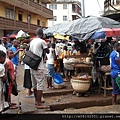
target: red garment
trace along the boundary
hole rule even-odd
[[[14,68],[14,66],[11,60],[7,58],[6,61],[8,70],[12,78],[13,81],[15,78],[14,71],[15,73]]]
[[[9,84],[9,91],[8,95],[11,95],[12,91],[12,80],[15,80],[14,70],[14,66],[11,60],[7,58],[6,61],[8,70],[12,79]]]

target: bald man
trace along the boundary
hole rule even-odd
[[[33,84],[33,88],[35,99],[35,104],[38,109],[47,108],[49,107],[47,106],[42,104],[41,97],[42,99],[42,95],[44,84],[44,68],[43,59],[42,54],[43,56],[43,50],[45,50],[47,54],[48,52],[49,54],[49,50],[48,50],[46,42],[42,39],[43,37],[43,30],[40,28],[39,27],[36,31],[36,33],[37,37],[33,39],[30,43],[30,50],[35,54],[41,57],[42,59],[39,65],[37,70],[35,70],[31,69],[31,77]]]

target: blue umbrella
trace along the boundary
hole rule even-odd
[[[72,36],[71,39],[72,37],[72,41],[80,41],[78,39]]]
[[[99,29],[101,30],[98,30],[94,33],[93,34],[90,38],[91,39],[96,39],[105,38],[106,36],[106,35],[103,29]]]

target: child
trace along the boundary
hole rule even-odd
[[[28,65],[24,64],[24,70],[25,68],[24,73],[24,82],[23,87],[27,88],[27,93],[26,97],[29,98],[33,97],[35,96],[31,93],[33,93],[31,89],[32,88],[32,84],[30,71],[30,67]]]
[[[11,103],[11,98],[12,88],[15,83],[14,79],[15,80],[14,70],[14,66],[11,60],[14,56],[14,52],[12,50],[8,50],[7,52],[7,56],[8,58],[6,60],[8,72],[7,72],[9,77],[8,78],[9,83],[8,94],[8,100],[11,106],[10,108],[13,109],[19,108],[16,106],[16,103]]]
[[[32,88],[32,84],[30,71],[30,67],[28,65],[24,64],[24,70],[25,68],[24,73],[24,80],[23,87],[27,88],[27,93],[26,97],[29,98],[33,97],[35,96],[31,93],[33,93],[31,89]],[[29,50],[29,46],[27,46],[26,49],[27,52]]]
[[[46,57],[47,61],[46,61],[47,75],[46,73],[47,79],[47,84],[48,84],[47,88],[53,89],[52,83],[52,79],[54,74],[54,62],[57,58],[55,51],[55,45],[56,44],[52,43],[50,48],[49,49],[49,54],[46,53]]]
[[[7,77],[5,70],[5,66],[4,65],[6,58],[6,53],[4,53],[1,49],[0,51],[0,114],[3,112],[5,108],[9,107],[9,105],[6,101],[5,103],[5,97],[3,91],[3,82],[6,81]]]

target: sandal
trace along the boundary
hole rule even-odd
[[[37,105],[36,108],[41,109],[45,109],[50,108],[50,106],[42,105],[41,106]]]
[[[50,86],[49,89],[54,89],[54,87],[52,86]]]
[[[13,105],[9,108],[12,109],[17,109],[18,107],[14,105]]]

